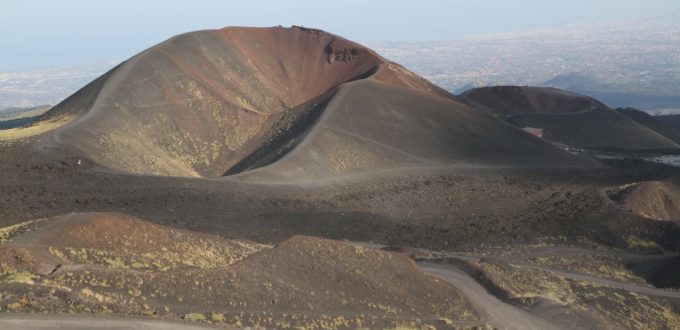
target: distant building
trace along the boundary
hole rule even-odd
[[[534,135],[540,138],[543,138],[543,129],[541,128],[527,127],[523,127],[522,129],[529,133]]]

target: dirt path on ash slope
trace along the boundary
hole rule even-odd
[[[615,251],[608,251],[590,250],[581,248],[563,247],[558,246],[536,249],[532,251],[505,255],[466,255],[451,253],[451,257],[469,261],[479,260],[480,258],[497,259],[519,267],[538,270],[548,272],[558,276],[575,280],[587,282],[603,286],[660,297],[676,299],[680,299],[680,290],[664,289],[636,284],[582,273],[554,267],[533,264],[525,261],[526,259],[530,258],[550,256],[585,256],[610,255],[617,256],[625,260],[659,260],[665,258],[673,257],[676,255],[650,255],[638,253]]]
[[[483,258],[498,259],[515,266],[549,272],[561,277],[583,281],[603,286],[665,298],[680,299],[680,290],[663,289],[619,281],[552,267],[529,264],[522,259],[543,256],[614,255],[626,260],[660,259],[670,257],[666,255],[650,255],[619,251],[603,251],[580,248],[556,246],[536,249],[530,251],[504,255],[482,255],[447,253],[450,257],[468,261],[475,261]],[[554,329],[559,327],[540,318],[521,308],[504,303],[492,295],[473,278],[465,272],[453,265],[430,262],[417,262],[423,272],[443,280],[454,286],[467,296],[487,321],[495,327],[521,329]],[[355,243],[367,247],[381,249],[384,245],[372,243]]]
[[[185,330],[225,329],[200,324],[184,322],[176,322],[148,319],[130,318],[107,316],[81,315],[48,315],[13,313],[3,313],[0,317],[0,329],[30,330],[51,329],[69,329],[118,330]]]
[[[481,315],[483,319],[495,327],[503,329],[508,329],[529,330],[534,329],[538,330],[559,329],[561,328],[543,319],[538,317],[523,309],[503,302],[491,294],[468,274],[454,266],[450,265],[426,262],[419,262],[418,265],[422,271],[429,275],[433,276],[445,281],[453,286],[466,296]]]

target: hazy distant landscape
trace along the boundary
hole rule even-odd
[[[76,64],[69,66],[8,72],[0,72],[0,110],[15,107],[30,107],[48,104],[56,104],[106,71],[117,65],[121,61],[106,61],[93,64]]]
[[[568,26],[546,30],[469,36],[448,41],[368,43],[368,45],[384,56],[403,65],[438,85],[456,94],[474,87],[497,85],[516,85],[547,86],[574,91],[597,98],[612,107],[633,107],[645,110],[672,109],[680,108],[680,24],[680,13],[672,13],[667,15],[644,20],[613,23],[594,23]],[[44,104],[55,104],[120,62],[113,60],[94,64],[0,73],[0,108],[34,106]]]
[[[586,94],[597,98],[613,107],[631,106],[645,109],[680,108],[680,29],[680,14],[676,13],[645,20],[614,23],[584,24],[549,30],[472,36],[449,41],[441,41],[406,43],[382,43],[370,45],[383,55],[406,66],[442,87],[457,94],[473,87],[496,85],[523,85],[556,87]]]

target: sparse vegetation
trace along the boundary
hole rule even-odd
[[[662,253],[663,249],[655,242],[651,240],[642,239],[634,235],[632,235],[625,238],[629,248],[634,249],[640,250],[644,250],[656,253]]]
[[[37,122],[25,127],[14,128],[5,130],[0,130],[0,144],[6,144],[10,141],[22,139],[42,134],[44,133],[62,126],[70,122],[76,118],[72,116],[64,116],[58,118]]]
[[[305,237],[295,237],[274,248],[245,241],[232,241],[213,236],[153,225],[127,216],[111,214],[77,214],[47,220],[49,231],[36,230],[21,233],[23,247],[30,241],[30,252],[21,257],[23,263],[16,268],[6,265],[15,261],[15,245],[10,241],[0,247],[0,261],[4,262],[0,276],[0,290],[17,290],[13,285],[22,285],[22,290],[38,288],[50,289],[45,295],[28,300],[6,301],[6,308],[12,310],[41,310],[47,308],[58,312],[117,313],[171,318],[180,317],[189,321],[252,326],[281,327],[307,327],[329,329],[366,326],[394,327],[406,324],[415,328],[435,327],[439,321],[432,323],[426,320],[444,318],[457,320],[457,324],[476,324],[476,317],[462,297],[448,287],[442,286],[418,273],[406,257],[344,243]],[[49,276],[38,276],[34,271],[46,266],[55,268]],[[422,296],[404,297],[401,290],[427,293]],[[45,252],[59,260],[45,259]],[[68,299],[75,299],[76,304],[67,304]],[[68,296],[60,296],[59,292],[70,292]],[[173,308],[165,306],[171,300]]]
[[[613,279],[624,282],[629,282],[644,285],[648,285],[646,281],[638,275],[633,272],[625,266],[625,262],[616,256],[598,255],[586,255],[582,256],[570,257],[559,256],[539,257],[528,260],[539,265],[559,268],[600,277]]]
[[[484,276],[504,290],[508,292],[511,297],[520,298],[542,297],[566,306],[571,310],[578,311],[596,310],[598,314],[604,316],[609,324],[615,324],[620,327],[630,329],[676,327],[680,326],[680,315],[666,302],[660,302],[646,295],[606,287],[582,281],[571,280],[556,276],[544,271],[511,266],[497,261],[481,261],[473,264],[483,272]]]

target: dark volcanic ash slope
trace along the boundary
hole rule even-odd
[[[298,165],[287,162],[286,177],[292,170],[323,174],[416,165],[484,164],[495,165],[593,165],[588,162],[565,154],[527,134],[472,109],[441,89],[360,45],[318,30],[280,28],[227,28],[220,30],[194,32],[170,39],[131,58],[46,114],[45,119],[67,116],[78,117],[73,122],[56,130],[44,141],[48,147],[59,147],[115,170],[144,174],[203,177],[231,174],[270,164],[294,149]],[[296,148],[303,139],[307,148]],[[323,121],[315,121],[323,113]]]
[[[595,99],[570,92],[553,88],[510,86],[496,86],[490,87],[475,88],[465,92],[460,97],[475,108],[483,110],[495,115],[511,115],[519,113],[554,114],[558,114],[579,112],[587,110],[603,110],[608,108],[605,105]]]
[[[610,109],[595,99],[569,92],[549,88],[505,86],[498,86],[473,89],[461,95],[466,102],[488,113],[498,116],[503,116],[510,122],[517,126],[542,128],[545,139],[569,146],[581,148],[631,150],[671,149],[680,147],[676,142],[649,126],[644,125],[617,111]]]
[[[651,115],[643,111],[632,108],[619,108],[615,110],[625,115],[638,123],[647,127],[661,134],[670,139],[676,143],[680,143],[680,132],[673,128],[670,124]]]
[[[325,110],[323,115],[301,143],[278,162],[241,175],[250,178],[289,178],[306,179],[396,167],[443,166],[483,167],[490,166],[528,166],[593,165],[589,161],[573,157],[519,130],[472,109],[451,98],[441,98],[400,86],[374,80],[362,80],[343,85]]]

